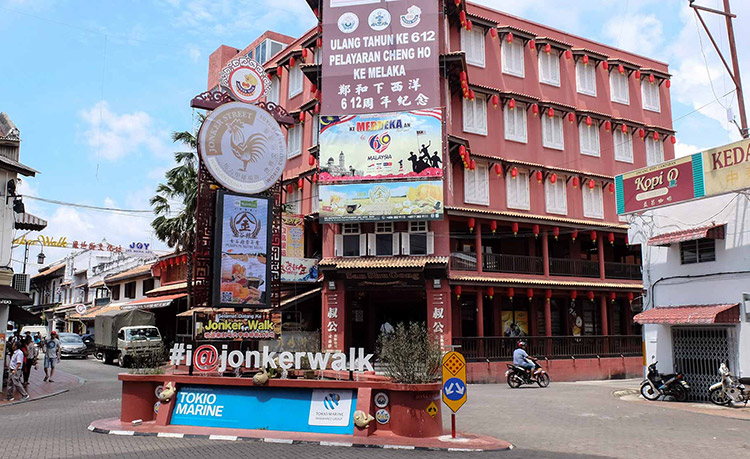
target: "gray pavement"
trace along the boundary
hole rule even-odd
[[[86,379],[85,385],[63,394],[43,400],[0,408],[0,457],[15,458],[100,457],[181,459],[223,457],[323,458],[354,457],[361,459],[393,457],[420,458],[480,456],[509,458],[563,458],[580,459],[601,457],[652,458],[675,457],[747,457],[750,453],[750,425],[747,421],[676,410],[659,405],[623,401],[612,396],[613,391],[638,385],[636,380],[583,383],[553,383],[546,389],[531,387],[513,390],[504,385],[469,385],[469,401],[458,414],[458,429],[499,437],[515,444],[513,451],[485,453],[406,451],[375,449],[268,444],[255,442],[108,436],[86,431],[91,420],[119,416],[120,383],[115,379],[119,369],[93,360],[79,361],[64,360],[61,369]],[[445,426],[450,426],[448,414],[444,413]]]

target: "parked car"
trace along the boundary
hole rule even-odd
[[[88,333],[81,336],[82,340],[86,345],[89,352],[89,353],[93,353],[95,349],[95,340],[94,333]]]
[[[47,326],[41,325],[27,325],[21,328],[21,335],[25,335],[27,331],[31,333],[32,337],[39,333],[45,341],[49,336],[49,330]]]
[[[73,357],[85,359],[89,353],[86,345],[80,336],[74,333],[60,333],[59,335],[61,355],[63,357]]]

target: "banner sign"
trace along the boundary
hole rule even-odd
[[[411,177],[442,177],[442,112],[440,108],[402,112],[338,117],[334,116],[321,116],[320,143],[320,182],[374,180]]]
[[[276,339],[280,334],[281,325],[280,320],[274,318],[271,314],[265,313],[232,311],[234,312],[194,312],[195,328],[195,341],[214,340],[243,340],[266,339]]]
[[[125,250],[126,253],[132,255],[150,255],[153,253],[150,248],[152,244],[141,242],[133,242],[127,246]]]
[[[323,33],[322,92],[327,95],[322,102],[322,114],[335,115],[397,111],[440,106],[438,32],[440,2],[433,0],[323,0]]]
[[[282,214],[282,230],[281,253],[282,258],[288,257],[295,258],[304,258],[304,215]]]
[[[396,182],[384,182],[319,186],[320,199],[319,214],[321,223],[415,220],[437,220],[443,217],[443,183],[441,179],[432,181]]]
[[[270,264],[267,262],[271,231],[271,204],[268,198],[248,196],[221,191],[217,192],[217,212],[215,238],[215,248],[220,250],[220,256],[215,257],[214,270],[213,307],[253,306],[271,308],[268,289],[270,278]]]
[[[710,196],[750,188],[750,140],[746,139],[738,142],[702,152],[703,171],[704,175],[705,195]]]
[[[655,207],[683,202],[703,195],[695,193],[702,187],[696,188],[693,157],[688,156],[658,164],[621,175],[615,177],[617,210],[619,214],[645,210]],[[698,177],[703,176],[698,169]]]
[[[281,282],[317,282],[319,276],[318,265],[318,259],[310,258],[295,258],[288,257],[282,258],[281,269]]]

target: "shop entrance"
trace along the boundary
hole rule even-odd
[[[362,347],[368,352],[375,352],[377,339],[382,325],[387,321],[394,327],[399,323],[420,322],[427,324],[427,308],[426,295],[424,289],[407,289],[391,290],[385,288],[377,290],[364,290],[347,292],[347,297],[349,316],[350,341],[352,347]]]
[[[736,375],[737,371],[736,360],[736,339],[734,327],[672,327],[673,360],[675,372],[682,372],[690,386],[689,399],[697,401],[708,401],[709,386],[718,381],[718,371],[720,363],[727,363],[731,371]]]

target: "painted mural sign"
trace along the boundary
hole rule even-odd
[[[323,58],[322,67],[323,83],[322,90],[327,96],[323,99],[322,114],[335,115],[398,111],[439,106],[440,91],[438,77],[439,62],[438,39],[438,16],[441,3],[434,0],[323,0]]]
[[[443,183],[440,179],[433,181],[389,182],[331,185],[320,186],[320,198],[319,215],[321,223],[361,222],[368,221],[431,220],[439,220],[443,214]]]
[[[281,282],[317,282],[319,276],[318,259],[312,258],[299,258],[288,257],[282,258],[281,269]]]
[[[442,112],[440,108],[389,113],[349,116],[321,116],[320,145],[320,182],[328,182],[373,180],[414,177],[442,177]]]
[[[689,156],[665,162],[617,176],[615,180],[616,190],[617,210],[619,214],[646,210],[655,207],[683,202],[697,197],[696,193],[693,158]],[[702,174],[698,169],[698,177]]]
[[[270,275],[270,266],[267,261],[267,256],[270,239],[271,204],[268,198],[254,197],[220,191],[218,194],[216,239],[215,246],[220,249],[220,256],[216,258],[214,270],[220,277],[214,281],[214,307],[250,306],[270,307],[270,297],[268,290]]]
[[[281,253],[282,258],[290,257],[291,258],[304,258],[304,216],[293,214],[282,214],[282,230]]]
[[[221,85],[228,90],[235,100],[247,103],[255,103],[270,92],[271,82],[261,64],[247,56],[232,58],[221,71],[219,77]]]
[[[206,313],[198,312],[194,313],[195,321],[195,337],[196,341],[211,340],[243,340],[266,339],[276,339],[280,334],[281,323],[279,319],[275,320],[271,314],[255,312],[244,312],[240,311],[224,312],[215,311]]]

